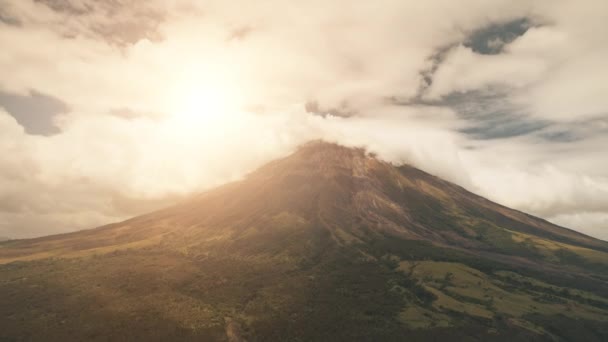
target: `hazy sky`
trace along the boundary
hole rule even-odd
[[[350,145],[364,145],[389,161],[410,163],[500,203],[607,240],[608,236],[608,0],[515,0],[257,1],[0,0],[0,236],[28,237],[87,228],[122,219],[171,203],[182,195],[236,179],[264,163],[288,153],[306,140],[322,138]]]

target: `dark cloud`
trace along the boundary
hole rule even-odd
[[[418,91],[418,96],[420,96],[432,85],[433,81],[433,76],[439,67],[441,63],[445,60],[449,53],[454,47],[458,46],[458,44],[452,44],[445,46],[438,49],[427,59],[432,64],[428,69],[422,70],[420,74],[422,78],[422,82]]]
[[[461,132],[469,135],[475,139],[498,139],[507,138],[529,134],[540,130],[547,126],[547,123],[541,121],[531,120],[505,113],[497,113],[496,115],[490,118],[486,116],[484,119],[472,125],[472,127],[462,129]]]
[[[14,117],[19,124],[24,127],[27,134],[40,135],[53,135],[62,132],[57,126],[55,121],[56,117],[69,111],[69,107],[62,100],[32,90],[28,95],[20,95],[12,94],[0,91],[0,107],[3,107],[10,115]]]
[[[461,45],[471,49],[474,53],[486,55],[494,55],[502,53],[505,47],[519,37],[523,35],[532,27],[539,26],[532,23],[530,19],[526,18],[522,18],[502,23],[493,23],[473,31],[463,40],[440,47],[426,59],[431,63],[429,67],[421,71],[420,75],[422,79],[418,92],[417,97],[422,97],[428,89],[432,86],[435,73],[453,50]]]
[[[479,139],[483,140],[507,138],[529,134],[542,130],[550,125],[549,121],[532,118],[520,107],[510,101],[509,90],[496,87],[486,89],[463,92],[454,92],[438,100],[426,100],[419,97],[412,100],[401,101],[393,98],[390,103],[404,106],[417,105],[447,107],[452,109],[459,117],[467,122],[466,127],[458,130],[473,139]]]
[[[95,9],[93,4],[82,1],[58,0],[34,0],[34,2],[43,4],[55,11],[64,13],[72,15],[81,15],[88,14],[92,13]]]
[[[102,24],[93,25],[91,28],[93,32],[110,43],[122,46],[133,44],[143,39],[146,39],[157,42],[163,39],[157,28],[162,19],[161,14],[149,13],[146,15],[142,15],[142,20],[127,20],[114,23],[110,25]]]
[[[436,104],[447,106],[455,110],[460,117],[468,121],[469,125],[460,131],[476,139],[500,139],[530,134],[540,130],[550,125],[547,121],[530,118],[521,108],[509,101],[508,89],[488,89],[486,90],[479,90],[460,93],[453,93],[436,102]]]
[[[528,135],[550,143],[570,143],[608,134],[608,122],[602,115],[596,118],[573,121],[567,123],[545,119],[534,118],[522,107],[511,102],[508,88],[493,87],[488,89],[449,94],[440,100],[434,101],[420,102],[425,104],[450,107],[457,113],[460,118],[467,120],[469,126],[459,131],[475,139],[487,140],[507,138]]]
[[[536,135],[542,139],[550,142],[563,143],[569,143],[601,136],[608,136],[608,120],[603,117],[575,121],[567,123],[554,123],[541,131]]]
[[[323,117],[330,115],[340,117],[349,117],[353,116],[357,114],[348,104],[345,100],[339,106],[335,107],[325,107],[321,105],[316,101],[312,100],[305,103],[305,111],[310,114],[317,115]]]
[[[1,7],[0,9],[0,23],[2,23],[11,26],[18,26],[16,27],[22,26],[22,21],[8,13],[6,13]]]
[[[124,46],[135,43],[143,39],[154,41],[162,41],[158,26],[166,19],[162,9],[146,6],[145,2],[137,2],[125,0],[102,1],[46,0],[35,0],[35,2],[41,3],[58,13],[65,15],[65,20],[76,22],[84,26],[79,30],[69,30],[60,34],[66,38],[72,38],[82,35],[92,36],[118,46]],[[95,18],[104,18],[100,20]]]
[[[476,53],[492,55],[501,53],[506,45],[510,43],[527,32],[530,27],[534,26],[529,18],[522,18],[504,23],[495,23],[479,29],[475,31],[464,41],[463,45],[470,48]]]
[[[564,130],[560,130],[556,131],[543,132],[539,134],[540,137],[546,140],[554,142],[567,143],[577,141],[582,139],[582,137],[573,132]]]

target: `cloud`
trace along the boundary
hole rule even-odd
[[[608,11],[605,1],[560,2],[548,1],[396,1],[363,2],[314,0],[296,4],[282,1],[107,1],[79,0],[61,1],[0,0],[0,67],[0,89],[5,99],[0,119],[0,183],[0,236],[24,237],[68,231],[123,219],[158,207],[192,191],[208,188],[240,177],[265,162],[284,155],[306,140],[323,138],[351,145],[364,145],[390,161],[410,163],[499,202],[573,227],[607,239],[608,231],[601,227],[608,212],[607,191],[608,164],[604,160],[608,117],[606,61],[608,57],[607,26],[602,14]],[[28,105],[34,91],[65,105],[59,116],[52,105]],[[6,99],[28,99],[16,107],[6,106]],[[53,136],[33,135],[48,132],[54,126]]]
[[[25,129],[27,133],[31,134],[50,135],[58,133],[60,131],[56,126],[55,122],[58,115],[68,112],[69,110],[66,104],[59,100],[31,90],[27,96],[4,93],[0,91],[0,107],[4,107]]]
[[[475,52],[481,54],[500,54],[507,45],[525,33],[533,25],[528,18],[519,18],[521,19],[514,20],[504,23],[493,23],[487,27],[484,27],[474,31],[464,43],[465,47],[469,47]]]
[[[578,231],[591,236],[596,236],[605,239],[605,230],[608,225],[608,215],[604,212],[599,213],[595,212],[581,212],[574,214],[564,214],[549,218],[551,221],[566,227],[571,227]]]
[[[464,92],[496,86],[506,86],[514,88],[522,88],[539,79],[547,71],[546,61],[532,55],[528,56],[523,56],[510,54],[484,55],[476,53],[470,48],[460,45],[451,51],[444,61],[434,74],[433,83],[425,95],[428,99],[437,99],[455,92]]]

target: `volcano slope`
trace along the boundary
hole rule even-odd
[[[288,157],[271,162],[241,180],[192,197],[175,206],[123,222],[85,231],[34,239],[1,242],[0,251],[0,341],[135,340],[264,341],[441,340],[478,341],[496,340],[565,341],[608,341],[608,243],[581,234],[487,200],[411,166],[396,166],[379,160],[362,150],[321,142],[308,143]]]

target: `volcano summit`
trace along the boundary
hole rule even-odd
[[[459,340],[608,341],[608,243],[492,202],[455,185],[408,165],[394,165],[377,159],[365,151],[323,142],[311,142],[299,148],[294,154],[267,164],[239,181],[196,195],[172,207],[115,224],[74,233],[0,243],[0,340],[215,340],[246,341]]]

